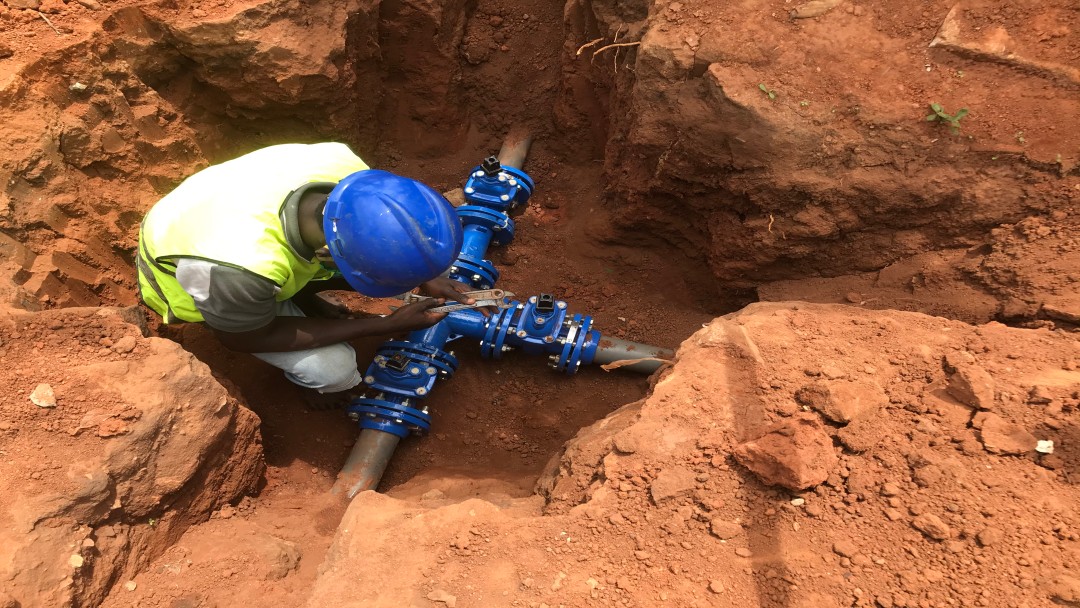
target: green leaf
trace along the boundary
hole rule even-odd
[[[969,111],[968,110],[967,108],[963,108],[959,109],[954,117],[957,120],[967,115]]]
[[[925,120],[928,121],[934,121],[938,119],[938,115],[936,114],[931,114],[927,116]]]
[[[768,91],[768,95],[769,99],[775,99],[776,97],[776,93],[773,91]]]
[[[768,90],[765,84],[764,83],[760,83],[758,86],[758,88],[764,92],[768,93]]]
[[[930,106],[935,113],[941,114],[943,111],[943,107],[938,103],[931,103]]]

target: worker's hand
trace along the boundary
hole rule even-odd
[[[474,304],[475,300],[462,294],[471,290],[470,286],[464,283],[445,277],[437,277],[418,286],[421,294],[435,298],[443,298],[465,304]]]
[[[433,297],[443,298],[461,303],[470,305],[475,303],[475,299],[463,295],[473,289],[470,286],[464,283],[445,277],[438,277],[420,285],[419,288],[421,294]],[[491,307],[485,307],[476,309],[485,316],[489,316],[498,309]]]
[[[445,300],[441,298],[430,298],[400,307],[384,319],[387,324],[387,333],[393,333],[423,329],[432,326],[446,317],[446,313],[439,313],[427,312],[432,308],[445,304]]]

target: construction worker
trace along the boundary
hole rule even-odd
[[[473,304],[463,293],[469,287],[442,276],[455,260],[462,243],[462,227],[453,207],[438,192],[419,182],[383,171],[372,170],[343,143],[274,145],[195,173],[152,207],[141,224],[137,264],[139,288],[143,301],[167,322],[205,322],[228,349],[249,353],[283,370],[290,381],[326,394],[352,389],[362,381],[349,339],[390,334],[429,327],[445,316],[427,311],[448,299]],[[381,298],[405,293],[417,287],[432,299],[404,306],[387,316],[367,318],[307,318],[296,302],[303,291],[350,288],[364,295]]]

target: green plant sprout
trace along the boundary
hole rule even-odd
[[[774,100],[777,96],[775,91],[768,88],[764,83],[759,83],[758,87],[770,100]]]
[[[804,101],[800,101],[799,105],[804,108],[810,106],[810,102],[806,100],[802,100]]]
[[[959,132],[960,128],[959,121],[969,113],[968,109],[964,108],[958,109],[955,115],[951,115],[946,112],[941,104],[937,103],[931,103],[930,107],[934,113],[927,116],[925,120],[929,122],[938,121],[949,124],[951,130],[955,133]]]

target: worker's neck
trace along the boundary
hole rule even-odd
[[[326,245],[325,235],[323,229],[323,212],[327,198],[327,193],[309,192],[302,197],[298,206],[298,227],[301,238],[305,244],[315,251]]]

